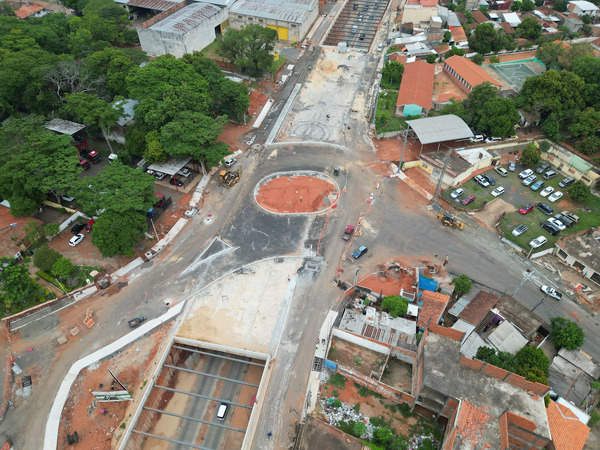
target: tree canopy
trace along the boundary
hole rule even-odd
[[[147,228],[146,218],[144,213],[134,212],[129,211],[122,213],[112,211],[101,214],[97,219],[91,232],[92,242],[99,250],[104,257],[111,257],[117,255],[133,256],[133,249]]]
[[[273,62],[273,50],[278,39],[277,30],[253,24],[246,26],[239,30],[229,28],[217,41],[217,53],[232,63],[236,65],[238,69],[245,73],[256,76],[262,75],[262,71],[269,70]]]
[[[524,347],[518,351],[516,355],[506,352],[498,351],[493,348],[484,346],[478,348],[475,358],[493,365],[522,376],[530,381],[537,382],[544,384],[548,383],[550,361],[541,348],[529,347]]]
[[[486,22],[478,25],[468,39],[470,49],[483,55],[492,52],[496,52],[502,49],[502,32],[497,32],[492,23],[490,22]]]
[[[382,299],[382,309],[390,314],[394,318],[403,316],[407,313],[408,307],[408,300],[403,297],[394,295],[396,296],[387,296]]]
[[[462,274],[454,278],[451,283],[454,287],[452,295],[452,299],[454,300],[458,299],[461,295],[465,294],[470,291],[472,287],[472,283],[470,279],[467,275]]]
[[[0,267],[3,267],[0,271],[0,302],[8,312],[23,306],[29,301],[41,298],[43,289],[29,277],[27,266],[20,264],[16,264],[13,258],[0,257]]]
[[[521,164],[527,167],[532,167],[538,164],[540,157],[540,152],[536,145],[532,142],[526,146],[522,153],[521,160]]]
[[[561,348],[565,348],[568,350],[575,350],[583,346],[585,339],[585,333],[576,323],[561,317],[555,317],[551,319],[551,337],[556,347]]]

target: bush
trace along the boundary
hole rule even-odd
[[[525,166],[530,167],[534,166],[538,164],[540,159],[540,153],[538,149],[534,143],[530,143],[523,151],[521,158],[521,163]]]
[[[600,420],[600,412],[596,409],[595,409],[591,412],[590,417],[588,424],[591,427],[597,424]]]
[[[408,300],[400,296],[388,296],[383,298],[382,303],[382,309],[390,314],[394,319],[400,316],[404,316],[407,312],[408,308]]]
[[[567,319],[560,317],[555,317],[551,319],[551,337],[556,347],[560,348],[563,347],[569,350],[575,350],[582,347],[585,339],[585,333],[577,324]]]
[[[69,258],[61,257],[55,263],[52,267],[51,274],[60,279],[66,279],[75,271],[75,267]]]
[[[485,59],[484,56],[478,53],[479,54],[477,54],[470,58],[472,62],[473,62],[478,65],[482,65]]]
[[[35,252],[33,259],[34,265],[40,269],[45,272],[51,272],[53,265],[60,259],[62,255],[58,252],[54,250],[47,247],[42,247]]]
[[[568,189],[568,193],[570,198],[575,201],[582,202],[588,199],[591,195],[591,191],[589,187],[584,183],[580,180],[578,180]]]
[[[333,404],[335,408],[340,408],[342,404],[341,400],[338,398],[335,399]]]
[[[59,225],[55,223],[49,223],[44,226],[44,234],[47,236],[53,236],[59,232]]]

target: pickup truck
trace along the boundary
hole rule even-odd
[[[354,227],[352,225],[348,225],[345,230],[342,236],[342,239],[345,240],[349,240],[354,231]]]

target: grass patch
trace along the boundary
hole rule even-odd
[[[398,91],[394,90],[381,90],[379,93],[377,103],[377,112],[375,122],[377,133],[382,133],[387,132],[398,131],[406,128],[406,124],[405,119],[395,117],[396,103],[398,95]]]
[[[360,411],[360,403],[356,403],[353,407],[353,410],[357,413],[361,412]]]
[[[335,348],[331,347],[328,353],[328,359],[333,361],[337,359],[338,353],[338,352]]]
[[[363,386],[359,385],[356,383],[354,383],[356,388],[357,388],[357,392],[360,396],[365,397],[373,397],[382,399],[385,398],[381,395]]]
[[[456,188],[447,189],[441,194],[445,199],[457,209],[472,210],[481,208],[485,203],[490,201],[495,198],[491,194],[494,187],[483,188],[472,179],[459,186],[465,190],[459,202],[457,202],[449,196]],[[462,204],[462,200],[471,194],[476,196],[473,202],[466,206]],[[500,185],[498,182],[496,186]]]
[[[287,58],[280,53],[279,54],[279,58],[273,61],[271,65],[270,71],[273,76],[275,76],[278,70],[286,63],[287,59]]]
[[[344,377],[340,374],[333,374],[333,375],[329,377],[328,384],[332,386],[336,387],[344,391],[345,387],[346,378]]]
[[[339,397],[339,391],[337,390],[333,390],[332,395],[332,396],[337,397]]]
[[[384,416],[374,416],[376,417],[371,417],[369,420],[371,424],[375,427],[382,427],[386,425],[387,424],[386,420]]]
[[[416,415],[410,411],[410,406],[406,403],[401,403],[397,405],[397,410],[401,413],[404,418],[406,418]]]

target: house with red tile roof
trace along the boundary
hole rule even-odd
[[[15,14],[18,18],[23,20],[31,17],[35,18],[42,17],[48,14],[54,12],[47,9],[43,6],[36,3],[25,3],[15,10]]]
[[[429,323],[438,324],[448,304],[450,297],[447,295],[426,290],[423,290],[419,302],[421,305],[418,316],[417,325],[420,329],[425,329]]]
[[[432,100],[435,71],[435,66],[424,61],[420,60],[405,65],[397,101],[395,114],[399,117],[414,116],[427,116],[432,107]]]
[[[473,19],[478,24],[480,24],[485,23],[490,21],[488,17],[482,12],[479,10],[471,11]]]
[[[396,52],[386,55],[386,56],[389,61],[393,61],[398,62],[404,65],[405,63],[406,65],[408,56],[405,54],[401,52]]]
[[[452,41],[453,39],[455,45],[458,45],[464,42],[468,42],[468,40],[465,32],[462,26],[460,27],[456,27],[451,30],[452,37]]]
[[[590,428],[585,424],[581,422],[574,412],[569,408],[561,404],[551,401],[546,411],[550,430],[552,437],[552,441],[556,450],[582,450],[590,432]]]
[[[479,325],[491,309],[495,307],[500,298],[486,291],[480,291],[461,312],[458,317],[462,320],[474,326],[475,327]]]
[[[474,87],[485,82],[490,82],[491,84],[500,88],[501,84],[487,73],[484,69],[468,59],[457,55],[455,55],[445,60],[443,70],[450,75],[453,80],[466,92],[471,92]]]

